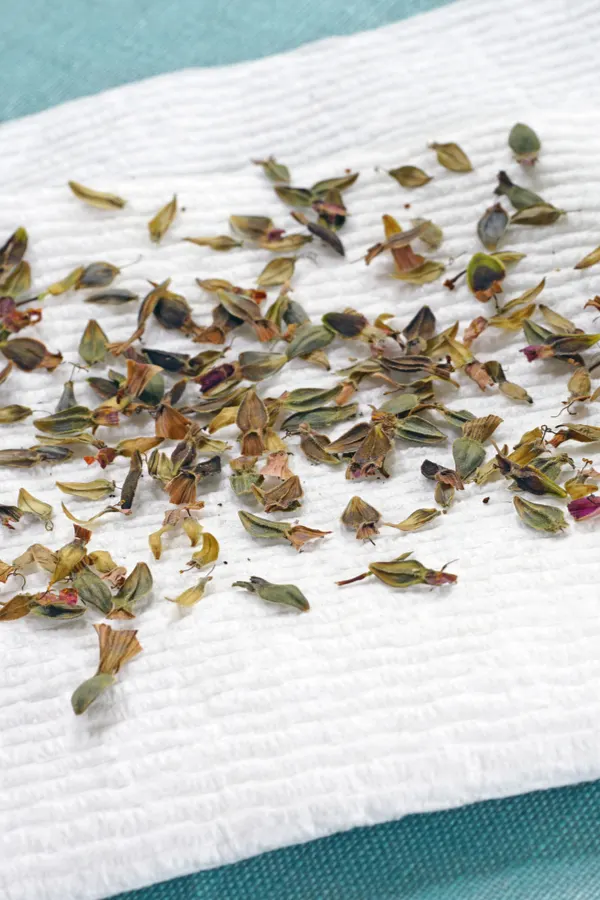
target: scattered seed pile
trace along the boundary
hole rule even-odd
[[[498,360],[479,361],[475,353],[478,338],[487,329],[499,329],[524,344],[522,351],[530,362],[552,358],[565,365],[563,412],[568,414],[599,398],[600,388],[592,389],[592,373],[600,364],[583,357],[599,340],[539,301],[545,280],[507,302],[501,302],[507,267],[518,264],[525,254],[497,248],[516,227],[548,227],[567,214],[501,171],[491,188],[500,199],[472,223],[484,250],[473,255],[464,269],[443,282],[448,291],[467,289],[491,313],[474,317],[459,337],[459,323],[438,332],[434,313],[426,304],[401,328],[394,328],[395,314],[382,313],[371,322],[357,309],[333,310],[312,322],[292,293],[296,263],[302,253],[324,265],[329,254],[344,256],[343,227],[349,214],[345,201],[360,173],[347,172],[306,187],[293,187],[288,168],[271,157],[257,162],[300,228],[290,234],[265,215],[230,215],[231,235],[191,236],[184,240],[222,254],[249,245],[274,254],[250,288],[221,279],[198,279],[199,287],[214,299],[211,322],[196,322],[186,298],[172,290],[170,279],[153,284],[139,306],[136,326],[126,341],[111,342],[97,319],[90,319],[79,342],[80,365],[74,366],[52,413],[41,417],[17,401],[0,408],[3,427],[35,415],[32,446],[6,449],[8,427],[0,454],[0,467],[53,466],[79,455],[83,480],[55,482],[66,498],[61,512],[74,523],[73,541],[54,550],[37,541],[11,562],[0,562],[0,583],[19,587],[0,606],[0,621],[34,615],[65,622],[95,612],[110,620],[134,620],[137,606],[153,589],[149,565],[139,561],[128,574],[107,549],[90,550],[93,527],[105,517],[135,516],[136,496],[144,472],[161,485],[166,498],[163,525],[148,538],[153,557],[160,560],[164,539],[181,529],[194,549],[185,571],[204,570],[181,594],[166,598],[184,609],[194,606],[203,596],[220,553],[219,537],[204,529],[198,518],[205,504],[197,494],[227,474],[232,493],[251,509],[239,511],[239,523],[254,539],[283,542],[298,551],[330,534],[301,521],[282,521],[271,514],[296,514],[309,487],[293,471],[293,453],[301,452],[311,464],[344,471],[348,481],[390,478],[385,462],[398,441],[428,447],[416,476],[431,480],[433,506],[416,510],[399,523],[382,522],[380,512],[356,494],[340,513],[342,523],[361,541],[372,541],[382,526],[413,533],[445,515],[459,492],[496,480],[513,492],[514,511],[528,527],[554,535],[568,526],[560,500],[575,521],[600,513],[597,473],[587,458],[578,469],[561,444],[600,441],[600,427],[583,424],[541,425],[525,433],[513,448],[496,445],[493,435],[503,420],[494,414],[479,417],[441,401],[439,388],[459,390],[462,378],[470,379],[483,391],[494,387],[517,405],[534,402]],[[42,300],[78,291],[100,319],[104,306],[129,308],[140,300],[136,293],[118,287],[119,267],[103,260],[82,265],[32,297],[27,230],[19,226],[0,250],[0,349],[6,361],[0,381],[9,396],[11,371],[55,370],[64,362],[60,351],[24,334],[42,319]],[[445,237],[434,221],[413,218],[407,231],[389,214],[384,214],[382,240],[364,251],[364,265],[391,258],[394,278],[420,287],[443,277],[447,263],[437,259]],[[119,669],[142,650],[135,631],[98,623],[99,659],[97,672],[76,688],[71,702],[78,715],[114,682]],[[269,397],[268,380],[293,360],[329,371],[328,347],[337,341],[369,352],[355,352],[333,387],[295,389]],[[452,584],[458,576],[423,564],[406,552],[391,561],[378,561],[340,586],[371,576],[395,588]],[[8,529],[26,527],[36,518],[50,532],[55,512],[50,504],[21,487],[14,505],[0,505],[0,523]],[[310,602],[294,584],[274,584],[256,574],[234,583],[268,602],[306,613]],[[509,133],[508,144],[525,172],[534,165],[542,146],[533,129],[518,123]],[[433,143],[432,160],[458,176],[473,169],[466,152],[454,143]],[[333,441],[325,432],[357,417],[357,392],[379,384],[382,396],[368,418],[353,423]],[[71,192],[85,204],[118,213],[127,200],[69,181]],[[182,337],[180,353],[145,347],[144,332],[151,319]],[[147,223],[151,241],[160,242],[179,213],[175,196]],[[404,189],[424,189],[433,176],[414,166],[403,165],[388,172]],[[77,402],[74,372],[82,368],[99,404],[92,409]],[[108,503],[85,521],[73,513],[68,497]],[[453,429],[453,468],[429,457],[449,437],[441,426]],[[118,457],[128,460],[129,471],[119,488],[110,476],[110,466]],[[48,574],[46,589],[27,593],[27,576],[36,569]],[[125,419],[137,422],[148,433],[119,440],[118,429]],[[253,336],[257,348],[233,354],[237,329]],[[600,247],[586,254],[574,267],[579,270],[600,263]],[[233,425],[237,430],[237,448],[214,434]],[[600,310],[600,296],[584,304]],[[102,363],[105,374],[86,374]]]

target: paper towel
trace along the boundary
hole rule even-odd
[[[97,640],[89,621],[61,627],[24,619],[0,629],[0,888],[6,900],[90,900],[347,828],[482,799],[599,777],[597,538],[594,523],[573,524],[565,536],[545,537],[521,526],[504,485],[469,489],[442,520],[415,536],[389,531],[363,546],[339,524],[339,515],[354,492],[374,504],[390,522],[431,503],[431,486],[417,471],[425,455],[449,463],[449,450],[397,444],[390,482],[350,484],[338,471],[309,466],[295,445],[292,466],[306,485],[299,521],[334,533],[299,556],[290,547],[253,542],[241,528],[227,480],[206,495],[202,523],[220,539],[223,553],[203,602],[185,617],[165,601],[194,580],[179,573],[191,553],[184,537],[166,537],[163,560],[153,564],[146,538],[161,522],[167,499],[146,476],[128,526],[107,517],[95,531],[92,548],[108,548],[127,566],[146,559],[156,577],[153,598],[136,620],[144,653],[126,667],[112,692],[76,720],[69,705],[70,692],[97,666]],[[243,285],[253,283],[269,255],[246,249],[222,256],[180,241],[186,235],[223,233],[229,213],[268,214],[288,229],[293,221],[250,158],[274,153],[291,167],[297,185],[357,168],[361,178],[347,194],[346,261],[312,247],[298,263],[294,294],[313,318],[351,305],[369,316],[394,311],[401,326],[426,302],[442,327],[486,313],[463,285],[450,294],[439,282],[419,289],[391,280],[389,262],[354,263],[381,235],[380,214],[430,217],[446,231],[441,253],[452,273],[478,248],[474,222],[489,204],[500,167],[569,213],[551,229],[513,229],[505,245],[528,256],[506,279],[507,298],[548,278],[542,300],[590,332],[597,326],[583,303],[598,290],[596,270],[573,272],[575,261],[600,243],[599,141],[593,118],[599,92],[594,58],[600,31],[600,10],[595,3],[466,2],[371,33],[331,40],[280,57],[227,69],[183,72],[130,86],[1,127],[0,235],[23,223],[29,230],[36,287],[42,287],[80,263],[103,259],[125,266],[119,285],[144,293],[147,281],[170,277],[204,323],[213,301],[196,286],[195,277],[225,277]],[[557,423],[568,377],[556,363],[526,363],[521,336],[488,331],[476,344],[480,359],[501,359],[511,379],[526,386],[536,403],[527,409],[465,381],[449,405],[504,417],[497,439],[511,443],[530,426]],[[409,549],[434,568],[452,560],[460,581],[450,589],[399,592],[369,581],[338,589],[333,583]],[[37,335],[72,362],[86,321],[98,313],[74,294],[48,300]],[[0,503],[14,503],[20,485],[60,508],[55,481],[87,478],[80,460],[52,469],[2,470]],[[309,615],[293,616],[270,608],[230,584],[253,575],[297,583],[312,603]],[[53,373],[14,374],[0,389],[1,404],[17,401],[51,413],[70,366]],[[507,132],[517,119],[533,124],[543,138],[542,158],[532,173],[520,173],[506,145]],[[38,526],[2,534],[0,557],[10,560],[35,540],[58,546],[70,539],[70,524],[59,513],[50,537]],[[65,187],[68,177],[121,194],[130,200],[123,212],[105,213],[82,206]],[[263,388],[274,397],[284,388],[333,385],[334,376],[295,362]],[[439,168],[427,143],[455,139],[470,154],[476,172],[462,177]],[[159,248],[149,244],[145,223],[176,192],[184,209]],[[436,177],[424,189],[405,192],[375,166],[419,165]],[[112,341],[130,334],[136,310],[107,308],[97,315]],[[35,429],[27,422],[2,431],[3,446],[30,446]],[[152,325],[145,345],[184,350],[193,345]],[[336,346],[331,355],[334,372],[357,347]],[[75,375],[78,400],[94,403],[82,372]],[[118,436],[152,432],[148,421],[128,423]],[[84,517],[99,506],[66,498],[69,506]],[[382,395],[382,389],[360,392],[361,412]],[[121,483],[127,467],[119,463],[106,472]],[[233,352],[256,345],[236,335]],[[577,461],[592,450],[571,444]]]

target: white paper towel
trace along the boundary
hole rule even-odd
[[[241,529],[228,483],[205,495],[204,525],[222,541],[222,556],[204,601],[187,617],[165,602],[194,580],[178,574],[191,553],[183,537],[168,538],[161,563],[151,561],[146,538],[161,522],[167,499],[146,476],[127,527],[109,517],[96,530],[91,548],[110,548],[127,566],[146,559],[156,576],[153,599],[137,619],[144,652],[124,670],[116,688],[78,720],[70,710],[70,693],[97,665],[97,640],[89,621],[60,627],[22,619],[0,629],[0,889],[6,900],[89,900],[351,827],[487,798],[599,777],[597,533],[593,523],[571,526],[569,535],[547,538],[521,526],[504,485],[469,489],[444,518],[417,535],[385,531],[374,546],[360,545],[337,521],[349,497],[358,492],[392,522],[431,502],[431,486],[417,472],[424,456],[449,462],[449,451],[398,445],[389,483],[352,485],[338,472],[311,466],[296,452],[292,461],[307,490],[299,521],[334,533],[304,554],[251,541]],[[446,232],[442,256],[467,258],[478,247],[473,225],[492,200],[496,170],[504,168],[570,214],[550,229],[514,229],[505,245],[528,255],[506,280],[507,297],[548,279],[542,300],[591,332],[597,327],[583,302],[598,291],[597,271],[573,272],[575,261],[600,243],[600,142],[594,120],[599,94],[595,55],[600,32],[600,10],[595,3],[500,2],[490,5],[469,1],[372,33],[323,42],[284,56],[222,70],[189,71],[130,86],[1,127],[0,235],[23,223],[32,235],[30,257],[39,288],[83,262],[104,259],[125,266],[119,285],[144,292],[146,280],[172,276],[174,288],[188,296],[198,321],[206,321],[213,301],[195,286],[195,277],[227,277],[237,284],[251,284],[269,256],[249,249],[221,256],[179,241],[186,235],[223,233],[229,213],[266,213],[288,228],[294,224],[250,159],[272,153],[292,167],[297,185],[357,168],[362,176],[347,196],[352,215],[343,234],[348,260],[333,259],[326,251],[298,263],[294,293],[313,318],[352,305],[370,316],[393,311],[402,325],[426,301],[443,327],[486,312],[463,286],[451,294],[438,283],[418,289],[390,280],[387,261],[350,264],[381,236],[380,214],[432,217]],[[481,359],[501,358],[511,379],[526,386],[536,403],[527,409],[467,382],[449,405],[505,417],[497,438],[511,443],[527,428],[553,420],[567,394],[566,375],[557,364],[525,362],[522,337],[489,331],[476,344]],[[333,581],[362,572],[369,560],[390,558],[409,549],[433,567],[452,559],[460,582],[451,589],[398,592],[370,581],[339,589]],[[96,310],[70,295],[48,301],[37,335],[74,362],[83,327]],[[79,459],[54,470],[2,470],[0,503],[14,503],[20,485],[60,508],[55,481],[88,478]],[[312,603],[310,615],[285,615],[229,585],[252,574],[298,584]],[[70,366],[51,374],[13,375],[0,389],[0,404],[17,401],[51,413]],[[511,160],[505,137],[516,119],[531,123],[543,137],[543,156],[532,174],[523,174]],[[0,557],[9,561],[35,540],[59,546],[70,538],[70,524],[59,514],[50,539],[39,525],[2,534]],[[81,206],[64,185],[68,177],[127,196],[127,209],[111,215]],[[462,177],[440,169],[426,143],[456,139],[470,155],[476,172]],[[185,210],[159,248],[147,241],[146,221],[176,191]],[[272,397],[285,387],[330,385],[335,377],[295,362],[264,388]],[[436,176],[426,188],[408,193],[376,169],[411,162]],[[131,333],[136,312],[126,307],[97,314],[112,341]],[[152,324],[145,345],[184,350],[192,346]],[[34,428],[27,422],[2,432],[3,446],[30,446]],[[127,425],[118,435],[152,432],[148,421]],[[347,346],[331,352],[334,371],[349,358]],[[98,505],[68,502],[82,517],[98,510]],[[361,413],[383,391],[360,392]],[[79,373],[78,399],[95,403]],[[126,467],[118,463],[106,472],[122,482]],[[576,460],[592,451],[572,444]],[[235,337],[235,354],[252,342]]]

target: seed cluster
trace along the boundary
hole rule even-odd
[[[500,171],[494,193],[501,198],[472,223],[484,250],[473,255],[464,270],[443,282],[449,291],[465,286],[492,314],[475,316],[459,337],[459,322],[439,332],[433,311],[426,304],[401,328],[393,327],[394,316],[383,313],[371,321],[358,309],[329,310],[314,322],[292,295],[298,253],[346,255],[341,235],[348,215],[346,196],[360,175],[353,171],[303,187],[293,186],[288,168],[271,157],[257,161],[281,201],[289,206],[299,230],[290,234],[263,215],[230,215],[230,234],[185,237],[191,244],[225,254],[249,245],[274,254],[249,288],[221,279],[198,279],[199,287],[214,299],[210,323],[197,322],[185,297],[171,289],[171,279],[151,284],[138,309],[136,326],[126,340],[111,342],[97,319],[89,319],[78,348],[88,384],[99,398],[94,409],[78,403],[72,372],[51,413],[34,419],[35,434],[29,447],[0,450],[0,467],[23,468],[56,465],[81,453],[81,465],[98,477],[74,482],[55,480],[65,496],[109,502],[88,520],[79,519],[64,502],[61,512],[74,523],[74,540],[55,550],[35,542],[13,562],[0,562],[0,584],[21,578],[21,589],[0,605],[0,620],[9,621],[31,615],[66,621],[96,612],[107,620],[134,619],[138,604],[153,590],[151,568],[139,561],[129,573],[105,550],[89,550],[93,527],[106,517],[133,517],[144,473],[165,491],[163,525],[147,537],[153,557],[160,560],[165,537],[181,529],[194,550],[185,572],[211,568],[170,601],[185,609],[200,602],[219,562],[219,540],[198,521],[204,506],[197,489],[216,485],[226,469],[232,493],[250,508],[238,511],[240,525],[255,539],[283,542],[298,551],[330,534],[305,524],[271,519],[272,513],[291,513],[301,508],[306,487],[293,470],[292,447],[314,465],[341,469],[350,482],[391,477],[385,464],[398,441],[427,447],[419,475],[432,482],[432,507],[417,509],[399,523],[382,522],[378,509],[354,495],[339,516],[359,541],[374,541],[381,526],[412,533],[444,517],[458,492],[499,479],[514,493],[514,510],[525,526],[554,535],[568,526],[563,507],[521,496],[526,494],[562,500],[575,521],[599,514],[598,473],[588,459],[579,470],[560,446],[569,441],[592,443],[600,440],[600,427],[585,424],[541,425],[525,433],[513,448],[497,445],[493,438],[503,419],[493,414],[478,417],[441,401],[439,387],[458,389],[464,377],[484,391],[494,387],[517,405],[533,403],[525,388],[511,381],[500,360],[479,361],[474,351],[480,335],[489,328],[520,336],[527,361],[558,359],[568,374],[564,413],[599,399],[600,388],[592,389],[592,374],[599,364],[584,356],[599,340],[539,301],[546,280],[502,303],[507,267],[518,264],[524,255],[498,247],[516,226],[549,227],[566,213]],[[140,300],[137,294],[114,285],[121,268],[103,260],[82,265],[32,297],[26,228],[18,227],[0,249],[0,351],[6,360],[0,378],[9,394],[11,371],[55,370],[64,364],[62,354],[26,333],[42,320],[42,301],[78,290],[99,315],[105,306],[129,307]],[[447,263],[426,254],[439,253],[445,235],[432,220],[413,219],[407,231],[389,214],[384,214],[382,240],[365,250],[364,265],[391,258],[394,278],[418,286],[440,279]],[[101,654],[97,672],[74,692],[71,705],[78,715],[112,684],[121,666],[142,650],[135,633],[105,624],[96,625]],[[294,389],[269,397],[268,380],[294,360],[329,371],[328,348],[336,342],[367,349],[342,370],[334,387]],[[393,560],[370,563],[367,571],[337,584],[359,581],[372,575],[392,588],[454,584],[458,576],[423,564],[405,552]],[[34,518],[52,530],[54,508],[22,487],[14,505],[0,505],[0,524],[12,530]],[[236,584],[269,603],[306,613],[309,601],[295,585],[272,583],[254,574]],[[507,139],[516,161],[526,169],[534,165],[542,146],[532,128],[517,123]],[[432,143],[432,162],[458,174],[472,171],[472,161],[456,143]],[[127,200],[71,181],[68,186],[79,201],[119,214]],[[360,388],[376,384],[384,390],[369,418],[352,423],[333,441],[325,432],[357,417]],[[150,320],[181,336],[181,351],[147,348],[142,340]],[[435,176],[407,163],[388,171],[403,189],[424,190]],[[150,241],[160,242],[179,213],[176,195],[147,223]],[[0,408],[0,425],[8,426],[34,415],[32,409],[15,401]],[[443,427],[453,428],[452,466],[428,457],[449,437]],[[150,432],[118,440],[119,425],[132,419],[151,425]],[[257,348],[233,355],[230,344],[238,330],[253,337]],[[25,580],[34,568],[48,574],[46,590],[27,593]],[[110,477],[110,466],[121,456],[130,466],[121,486]],[[598,247],[574,265],[580,270],[600,263]],[[235,425],[239,449],[214,434]],[[102,376],[90,372],[110,360]],[[600,297],[585,304],[600,310]]]

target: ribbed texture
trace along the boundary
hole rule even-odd
[[[96,530],[91,549],[106,548],[129,567],[142,558],[153,565],[154,600],[139,612],[140,639],[145,652],[124,670],[115,689],[80,720],[72,716],[69,694],[97,665],[96,637],[88,621],[61,628],[29,620],[3,626],[0,828],[0,878],[7,900],[89,900],[357,825],[600,776],[597,751],[600,616],[596,595],[597,536],[593,525],[573,525],[565,536],[548,539],[522,527],[502,484],[469,489],[444,518],[416,536],[385,530],[375,546],[361,545],[338,522],[351,494],[359,493],[393,523],[432,501],[431,485],[418,474],[424,457],[450,463],[449,450],[398,444],[389,483],[352,485],[340,471],[310,467],[291,438],[292,464],[307,489],[299,521],[334,533],[299,557],[289,547],[252,541],[241,528],[227,480],[207,494],[202,523],[222,541],[222,557],[201,606],[185,617],[165,601],[194,581],[178,574],[191,553],[183,536],[166,537],[164,559],[152,564],[146,537],[161,523],[167,498],[146,476],[130,520],[106,517]],[[600,141],[570,98],[595,106],[594,46],[600,34],[600,13],[594,4],[499,3],[485,9],[471,1],[380,32],[318,45],[285,57],[220,72],[188,72],[131,87],[3,127],[0,233],[8,234],[19,221],[29,227],[38,289],[81,262],[103,259],[125,266],[119,285],[145,292],[147,281],[173,276],[173,287],[188,296],[198,321],[205,322],[213,301],[195,286],[196,275],[252,284],[268,255],[247,249],[224,256],[180,242],[187,235],[223,233],[229,213],[267,213],[287,228],[294,223],[248,158],[273,152],[290,164],[300,185],[356,167],[362,176],[347,196],[352,215],[343,233],[348,259],[335,259],[315,246],[298,263],[294,294],[316,321],[324,312],[354,305],[370,317],[393,311],[402,326],[424,302],[432,306],[441,328],[487,313],[462,285],[452,294],[438,283],[418,289],[390,280],[388,262],[354,263],[381,235],[380,214],[431,217],[446,230],[441,255],[453,274],[476,248],[475,221],[492,201],[496,170],[505,168],[570,214],[549,230],[513,230],[505,245],[528,256],[505,280],[508,298],[548,277],[542,300],[590,332],[597,326],[582,304],[598,290],[595,269],[574,274],[572,264],[598,244]],[[527,387],[536,404],[524,409],[463,379],[460,393],[440,392],[452,407],[504,416],[497,439],[512,444],[528,427],[553,424],[567,394],[565,369],[549,363],[528,364],[519,350],[525,339],[489,330],[476,345],[481,360],[500,358],[510,379]],[[14,503],[20,485],[55,505],[58,520],[50,539],[38,524],[3,536],[1,557],[10,560],[34,541],[66,542],[71,532],[53,481],[96,477],[79,459],[54,470],[2,471],[0,503]],[[71,295],[48,301],[38,335],[72,362],[87,318],[98,317],[112,341],[134,329],[135,309],[100,310]],[[373,559],[388,559],[410,549],[433,568],[452,560],[460,581],[454,589],[397,591],[369,581],[338,589],[333,581],[360,573]],[[313,610],[301,618],[276,611],[229,585],[252,574],[298,584]],[[51,413],[70,366],[54,374],[12,375],[0,395]],[[505,142],[516,118],[536,126],[544,142],[543,158],[531,176],[517,171]],[[81,206],[63,184],[68,177],[125,195],[126,209],[112,215]],[[427,141],[456,139],[471,156],[476,172],[462,177],[439,168]],[[333,385],[334,376],[295,362],[263,389],[275,397],[285,388]],[[149,245],[145,222],[176,192],[184,209],[160,248]],[[408,193],[376,169],[411,162],[436,176],[425,188]],[[189,350],[192,344],[151,324],[146,345]],[[2,432],[8,446],[31,446],[35,429],[28,422]],[[330,354],[334,372],[361,348],[337,344]],[[117,437],[151,432],[150,421],[130,420]],[[359,395],[361,416],[384,394],[373,388]],[[102,506],[65,498],[70,509],[85,517]],[[79,401],[94,403],[82,373],[75,373]],[[121,483],[127,467],[119,462],[105,473]],[[576,461],[590,454],[586,445],[568,445]],[[233,353],[256,344],[236,334]]]
[[[235,864],[159,884],[144,890],[120,895],[113,900],[221,900],[225,897],[297,900],[502,900],[508,896],[513,900],[597,900],[600,874],[599,800],[600,787],[597,783],[530,794],[499,801],[490,801],[451,811],[406,817],[400,821],[351,831],[298,846],[286,848]]]

